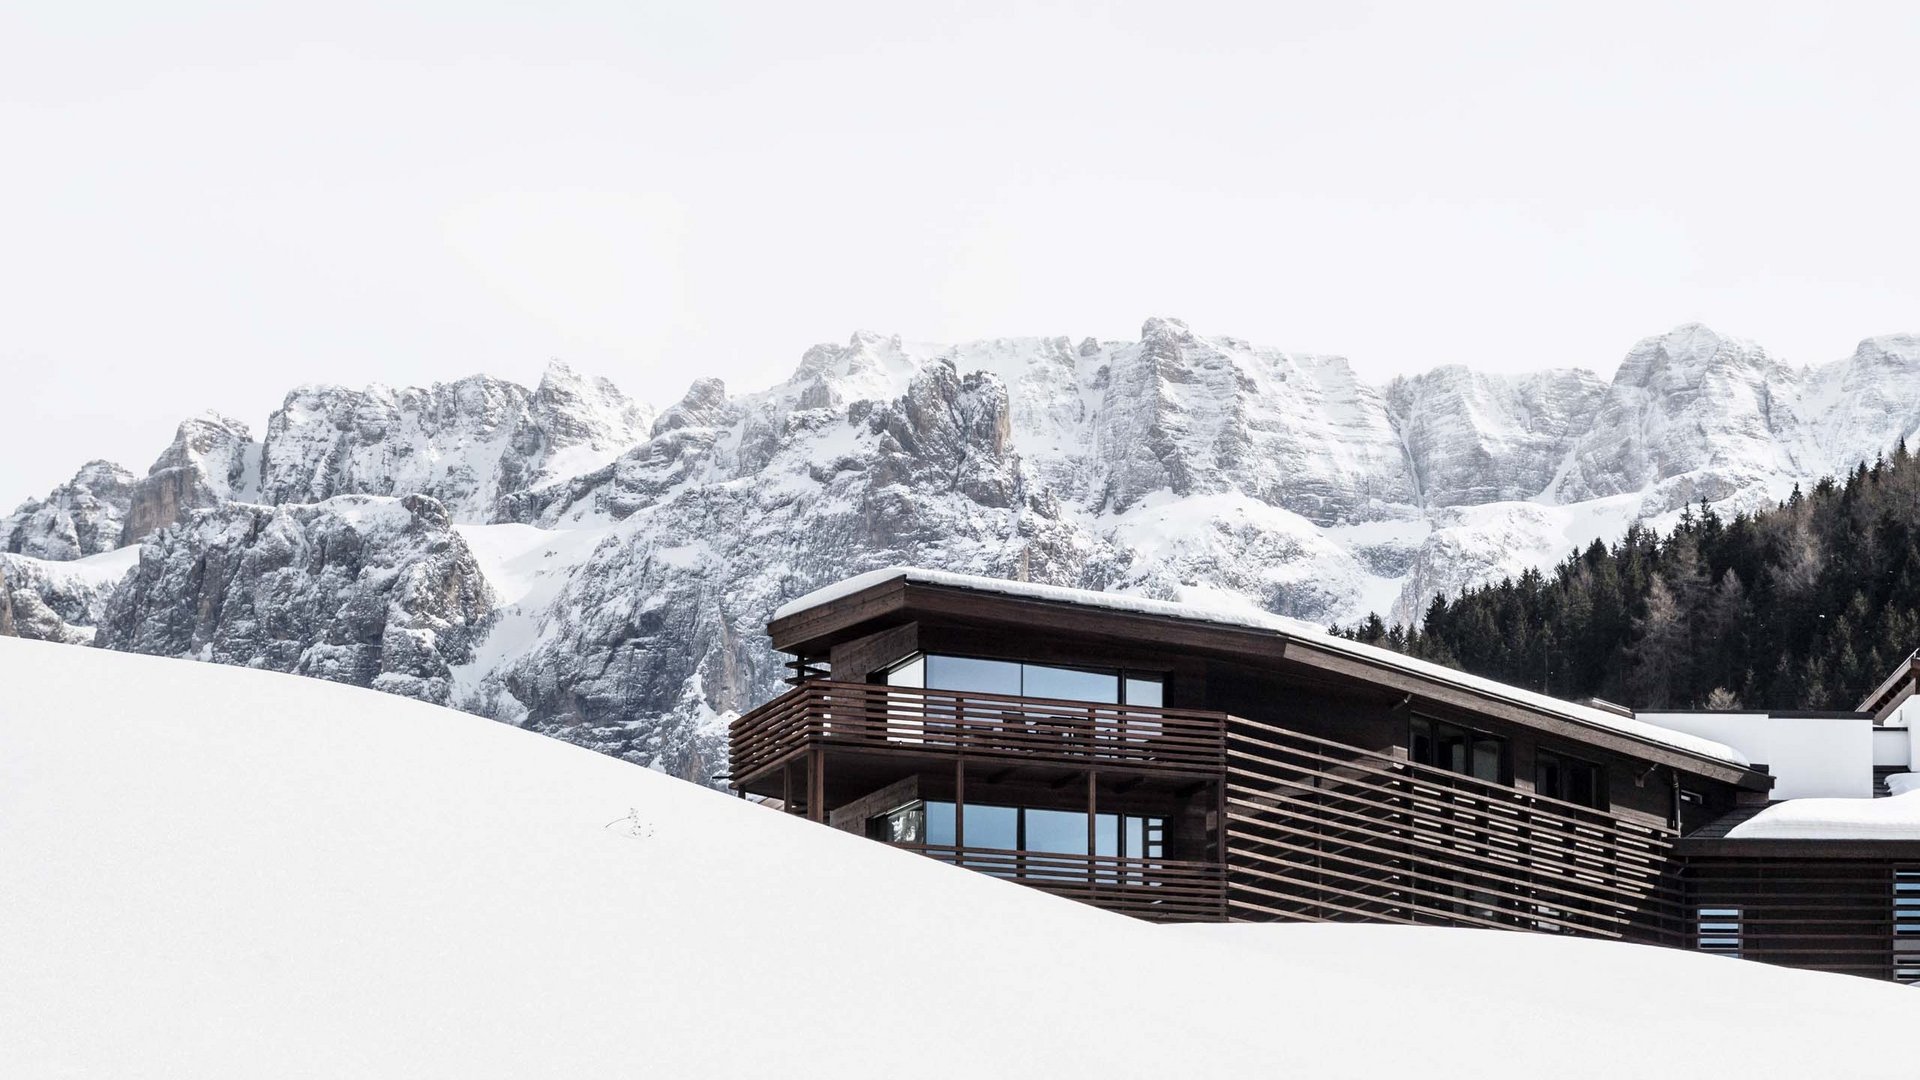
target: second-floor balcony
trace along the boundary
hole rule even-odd
[[[730,760],[738,784],[810,747],[851,750],[1055,761],[1109,768],[1216,775],[1225,768],[1227,714],[1207,711],[1049,699],[811,679],[735,720],[730,729]]]

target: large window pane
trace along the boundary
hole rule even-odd
[[[1161,679],[1135,676],[1128,676],[1125,681],[1125,704],[1156,708],[1163,706],[1164,684]]]
[[[952,846],[955,841],[955,811],[954,804],[950,802],[931,802],[925,803],[927,843],[940,846]]]
[[[1502,770],[1504,741],[1494,737],[1481,735],[1473,737],[1471,771],[1471,775],[1480,779],[1495,782],[1503,781]]]
[[[1117,673],[1093,671],[1029,664],[1024,666],[1024,696],[1112,704],[1118,702],[1119,683]]]
[[[1409,723],[1409,759],[1416,763],[1428,765],[1436,764],[1432,725],[1426,717],[1412,716]]]
[[[1470,739],[1466,731],[1444,724],[1435,724],[1436,764],[1441,768],[1458,773],[1469,773]]]
[[[926,687],[935,689],[1020,696],[1021,692],[1021,665],[1007,662],[935,655],[926,658]]]
[[[1010,807],[967,804],[964,809],[964,833],[965,847],[1018,850],[1018,809]],[[1084,818],[1082,824],[1082,842],[1084,847]]]
[[[1557,756],[1541,750],[1536,755],[1536,770],[1535,785],[1537,793],[1551,798],[1567,799],[1564,777],[1560,760]]]
[[[1026,838],[1026,851],[1079,855],[1087,855],[1087,815],[1083,812],[1033,809],[1026,809],[1025,814]]]
[[[1095,854],[1101,856],[1116,856],[1120,854],[1120,820],[1117,814],[1100,814],[1096,816],[1095,841]]]

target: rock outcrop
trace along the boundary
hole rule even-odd
[[[55,488],[45,499],[30,499],[0,521],[0,551],[53,561],[75,560],[107,552],[121,545],[123,521],[127,517],[135,483],[133,474],[113,463],[97,460],[84,464],[71,480]]]
[[[413,494],[399,500],[348,495],[312,505],[272,507],[236,504],[200,511],[152,536],[141,547],[138,562],[108,600],[94,643],[101,647],[265,668],[380,689],[438,703],[452,700],[451,665],[466,662],[493,609],[493,595],[469,549],[439,502]]]

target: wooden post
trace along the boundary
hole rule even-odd
[[[793,804],[792,761],[782,763],[781,769],[782,779],[782,812],[786,814],[792,814],[796,811]]]
[[[1096,885],[1095,855],[1097,848],[1097,771],[1090,770],[1088,774],[1087,799],[1087,868],[1089,889],[1093,889]]]
[[[964,827],[965,805],[965,786],[964,755],[957,755],[956,760],[956,772],[954,837],[953,842],[956,849],[957,863],[964,865],[964,854],[965,840]]]
[[[824,823],[826,819],[824,809],[824,763],[822,750],[814,748],[809,751],[808,760],[808,780],[807,813],[809,820]]]

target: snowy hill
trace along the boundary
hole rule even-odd
[[[25,1078],[69,1076],[1001,1076],[1070,1077],[1268,1075],[1481,1077],[1514,1075],[1613,1076],[1638,1065],[1683,1075],[1894,1077],[1913,1074],[1905,1035],[1920,1019],[1920,997],[1891,985],[1664,950],[1488,932],[1372,927],[1158,927],[1080,906],[847,836],[581,749],[414,700],[282,674],[14,640],[0,643],[0,1075]],[[1462,1036],[1468,1023],[1523,1047],[1519,1055],[1482,1056]]]
[[[659,413],[557,364],[533,390],[482,375],[428,388],[299,387],[257,428],[217,415],[188,420],[142,479],[101,461],[1,522],[0,596],[12,596],[13,633],[316,675],[464,708],[697,780],[723,769],[720,721],[774,694],[784,674],[761,633],[767,614],[791,597],[857,572],[900,563],[1173,599],[1220,599],[1319,622],[1416,614],[1431,596],[1547,564],[1641,520],[1662,528],[1701,497],[1728,511],[1758,507],[1879,453],[1920,425],[1920,337],[1869,338],[1851,356],[1820,367],[1792,366],[1759,347],[1692,324],[1634,344],[1610,381],[1574,368],[1492,377],[1455,364],[1373,388],[1343,358],[1286,352],[1154,317],[1133,342],[1028,337],[927,345],[869,333],[808,349],[787,381],[742,393],[705,378]],[[121,583],[79,586],[49,566],[142,540],[146,548]]]

